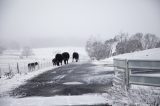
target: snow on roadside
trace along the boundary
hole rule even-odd
[[[84,79],[84,83],[85,82],[88,84],[94,84],[94,83],[98,84],[102,84],[111,85],[112,83],[112,82],[114,75],[114,71],[113,67],[109,67],[97,66],[98,65],[90,67],[89,66],[90,72],[89,71],[90,74],[89,75],[85,75],[83,79]]]
[[[132,53],[127,53],[115,56],[108,58],[107,58],[104,60],[101,61],[108,61],[112,62],[113,60],[113,58],[130,59],[139,59],[137,60],[142,59],[147,60],[145,59],[154,60],[160,60],[160,48],[153,48],[155,49],[150,49],[141,51],[137,51]]]
[[[98,61],[96,60],[92,61],[93,64],[100,65],[112,65],[113,63],[113,58],[109,58],[102,60]]]
[[[16,74],[13,78],[9,79],[7,79],[4,77],[0,79],[0,94],[1,96],[5,95],[5,97],[7,93],[5,92],[7,92],[21,85],[21,84],[25,84],[27,80],[28,80],[42,73],[50,70],[53,69],[53,67],[48,67],[46,68],[45,68],[35,71],[25,74]],[[55,66],[54,69],[55,68],[56,68]]]
[[[124,106],[128,105],[139,106],[159,106],[160,104],[160,87],[141,86],[139,85],[132,85],[130,90],[128,92],[123,88],[119,85],[117,85],[113,84],[115,85],[106,91],[108,93],[104,93],[103,95],[106,99],[107,100],[111,102],[109,103],[115,106]],[[145,59],[154,60],[160,60],[160,48],[153,48],[155,49],[150,49],[142,51],[138,51],[133,53],[128,53],[119,55],[104,59],[105,60],[98,61],[94,61],[93,63],[99,66],[101,66],[103,65],[104,67],[108,65],[106,64],[113,64],[113,60],[114,58],[129,59],[142,59],[147,60]],[[152,74],[152,76],[160,76],[160,74]]]
[[[147,59],[152,60],[160,60],[160,48],[156,48],[152,49],[149,49],[141,51],[137,51],[132,53],[127,53],[114,56],[113,56],[109,58],[107,58],[103,60],[98,61],[94,60],[92,63],[99,65],[106,65],[104,64],[108,65],[106,64],[110,65],[113,64],[113,60],[114,58],[127,59],[138,59],[138,60],[142,59],[147,60]]]
[[[100,95],[94,94],[84,94],[86,95],[70,96],[71,95],[66,96],[62,96],[46,97],[36,97],[20,98],[6,98],[0,99],[0,102],[1,106],[55,106],[62,105],[60,106],[69,105],[67,106],[74,105],[92,105],[103,104],[107,104],[107,102],[105,98]]]

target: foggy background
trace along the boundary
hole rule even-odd
[[[132,34],[139,32],[146,33],[152,33],[159,37],[160,37],[160,0],[0,0],[0,45],[11,46],[16,43],[22,46],[30,46],[35,48],[38,47],[47,47],[70,46],[80,46],[84,47],[88,38],[92,35],[93,36],[98,36],[99,40],[104,38],[107,39],[111,38],[120,32],[126,32]]]

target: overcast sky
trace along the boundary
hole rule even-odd
[[[0,37],[2,41],[9,42],[17,42],[23,45],[29,45],[33,47],[38,47],[61,46],[84,46],[87,39],[92,35],[101,37],[107,39],[111,38],[117,34],[121,32],[128,32],[129,34],[133,34],[137,32],[147,33],[151,33],[155,34],[160,37],[160,0],[0,0]]]

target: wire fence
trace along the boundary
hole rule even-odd
[[[36,71],[40,69],[42,69],[48,67],[53,66],[51,61],[47,60],[48,61],[44,60],[46,61],[38,61],[38,65],[35,65],[35,67],[30,69],[28,66],[29,63],[33,63],[33,61],[31,62],[17,62],[5,64],[0,64],[0,78],[4,77],[8,77],[11,78],[16,74],[25,74],[29,72]]]

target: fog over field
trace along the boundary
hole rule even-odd
[[[53,106],[57,105],[62,106],[69,106],[73,105],[82,106],[155,106],[160,106],[160,0],[0,0],[0,106]]]
[[[91,36],[98,36],[99,39],[107,39],[111,38],[117,34],[121,32],[126,32],[130,34],[133,34],[137,32],[148,33],[152,33],[160,37],[160,1],[158,0],[0,0],[0,39],[1,45],[5,45],[10,46],[16,43],[20,44],[21,46],[42,47],[72,46],[84,46],[87,39]]]

